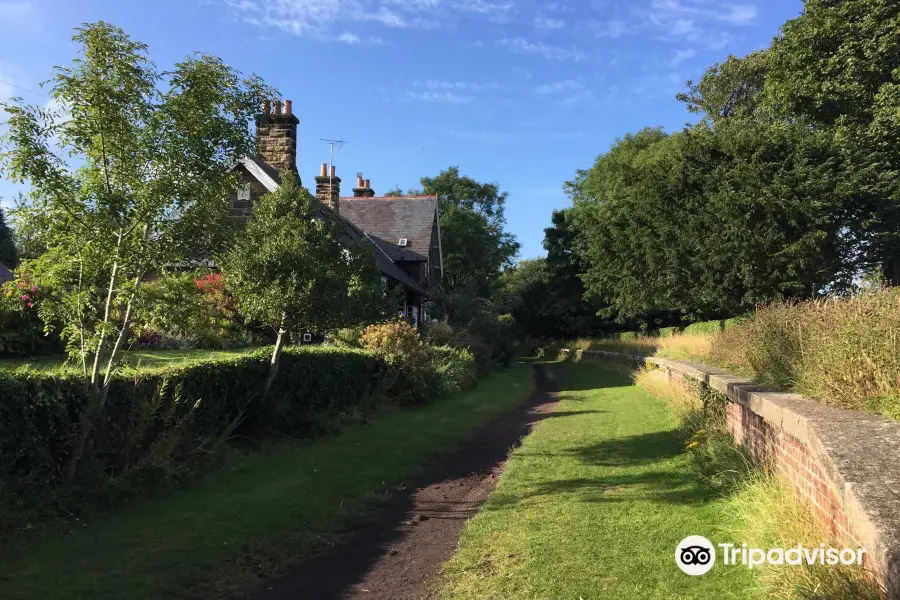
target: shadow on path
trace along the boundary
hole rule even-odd
[[[352,535],[347,541],[323,555],[309,560],[283,578],[270,583],[253,596],[253,600],[284,600],[291,599],[330,600],[360,598],[376,600],[397,600],[427,597],[429,583],[455,549],[462,527],[478,510],[493,490],[511,448],[515,448],[539,420],[551,416],[558,400],[556,389],[541,365],[534,364],[536,391],[524,406],[497,418],[475,433],[471,440],[457,451],[434,462],[422,478],[411,489],[395,494],[370,525]]]

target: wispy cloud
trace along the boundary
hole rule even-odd
[[[679,65],[683,62],[690,59],[695,57],[697,55],[697,51],[691,48],[687,48],[689,49],[676,50],[668,62],[669,66],[675,67]]]
[[[567,48],[558,46],[554,46],[541,43],[531,42],[521,37],[517,37],[510,39],[506,38],[498,40],[496,44],[511,51],[519,53],[540,56],[551,60],[570,61],[579,62],[587,57],[582,52],[574,48]]]
[[[595,21],[593,25],[594,29],[599,37],[614,39],[616,39],[624,35],[630,31],[631,27],[624,20],[618,19],[614,19],[606,21]]]
[[[594,101],[595,97],[594,93],[589,90],[582,90],[565,97],[560,101],[560,106],[564,108],[572,108],[581,105],[590,103]]]
[[[583,83],[577,80],[570,80],[572,79],[543,84],[535,88],[535,91],[539,94],[546,95],[562,93],[569,91],[580,90],[584,88]]]
[[[406,99],[418,102],[430,103],[461,104],[471,102],[474,98],[470,96],[465,96],[452,92],[447,91],[443,92],[427,91],[406,91]]]
[[[534,17],[533,25],[538,28],[542,29],[555,30],[564,28],[566,24],[564,19],[545,17]]]
[[[744,25],[753,22],[759,13],[757,7],[748,5],[726,5],[727,12],[721,13],[717,15],[718,19],[735,25]]]
[[[221,0],[237,18],[249,24],[262,27],[273,27],[294,35],[325,39],[333,35],[336,28],[353,33],[350,29],[352,24],[376,23],[388,29],[433,29],[462,15],[476,15],[492,21],[505,21],[516,12],[516,5],[511,2],[497,2],[489,0]]]
[[[381,38],[372,36],[362,37],[357,34],[350,32],[343,32],[337,37],[337,41],[350,45],[359,45],[363,44],[368,45],[382,45],[385,43]]]

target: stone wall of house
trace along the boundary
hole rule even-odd
[[[250,200],[238,200],[239,191],[236,189],[231,191],[228,196],[229,206],[229,216],[240,221],[246,221],[251,215],[253,205],[260,197],[269,191],[253,177],[241,166],[239,169],[239,187],[246,185],[250,186]]]
[[[889,598],[900,599],[900,461],[900,423],[877,415],[835,408],[797,394],[776,392],[749,380],[733,376],[723,370],[692,362],[652,357],[640,357],[602,351],[577,352],[581,360],[612,361],[634,365],[651,365],[664,371],[672,384],[683,385],[687,382],[698,382],[727,397],[725,416],[727,425],[736,442],[747,448],[754,457],[781,473],[820,521],[834,533],[839,544],[867,549],[867,566],[886,589]]]

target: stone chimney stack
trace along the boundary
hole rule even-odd
[[[274,167],[281,173],[290,171],[299,177],[297,167],[297,127],[299,120],[293,115],[291,99],[283,102],[277,99],[271,102],[263,100],[260,114],[255,115],[257,155],[261,160]]]
[[[335,212],[339,214],[340,204],[340,187],[341,179],[336,176],[336,169],[332,165],[330,177],[328,173],[328,164],[322,163],[319,176],[315,177],[316,185],[316,198]]]
[[[353,189],[354,197],[374,197],[375,193],[371,187],[369,179],[363,179],[362,173],[357,173],[357,187]]]

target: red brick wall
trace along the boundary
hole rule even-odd
[[[841,543],[850,546],[863,546],[844,513],[840,496],[832,483],[805,444],[779,427],[773,425],[747,407],[729,400],[726,405],[726,423],[736,442],[749,450],[752,456],[763,463],[769,465],[783,475],[822,523],[831,529]]]

